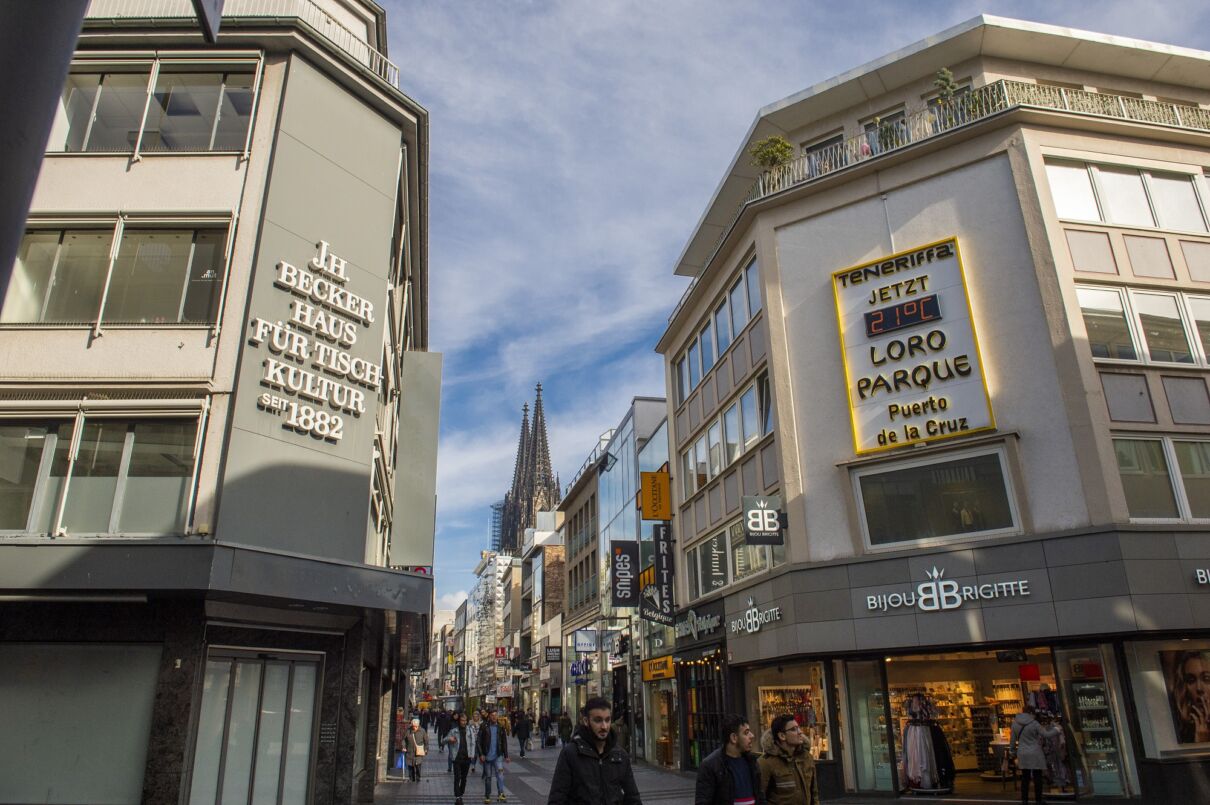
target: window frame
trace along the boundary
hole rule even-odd
[[[1092,161],[1055,155],[1043,157],[1043,171],[1052,164],[1084,168],[1088,175],[1090,187],[1097,207],[1098,219],[1071,218],[1060,214],[1058,200],[1047,174],[1047,186],[1055,212],[1056,219],[1062,222],[1085,225],[1092,224],[1117,228],[1150,232],[1163,231],[1177,234],[1207,236],[1210,232],[1210,206],[1204,184],[1206,174],[1169,169],[1145,167],[1139,165]],[[1150,226],[1135,224],[1120,223],[1109,220],[1107,201],[1108,194],[1100,178],[1100,169],[1137,172],[1140,178],[1149,212],[1154,223]],[[1190,182],[1203,224],[1203,230],[1178,229],[1165,226],[1159,213],[1152,184],[1154,174],[1186,177]]]
[[[773,546],[744,546],[763,550],[764,566],[747,574],[740,578],[735,578],[734,557],[731,530],[742,523],[742,518],[734,518],[715,528],[710,529],[704,536],[696,541],[685,550],[684,554],[686,562],[686,584],[691,604],[706,596],[725,592],[737,584],[747,582],[769,572],[784,563],[774,563]],[[717,537],[722,540],[724,551],[723,565],[726,577],[725,581],[719,588],[704,590],[705,581],[700,571],[700,554],[708,544]]]
[[[742,261],[742,266],[725,285],[725,289],[716,303],[709,306],[706,316],[694,329],[693,336],[677,354],[672,363],[677,396],[678,409],[715,368],[759,313],[763,312],[763,300],[758,300],[759,307],[753,312],[749,295],[751,276],[755,274],[755,281],[760,291],[759,260],[752,254]],[[742,292],[742,299],[738,300],[745,318],[744,325],[736,328],[732,297],[738,289]],[[705,364],[704,347],[708,343],[712,353],[712,360],[708,368]],[[727,327],[727,345],[723,347],[720,336],[723,322]],[[697,381],[693,382],[693,372],[696,368],[698,374]],[[725,322],[719,320],[720,313],[724,314]]]
[[[49,423],[72,422],[72,431],[61,488],[52,503],[53,513],[49,532],[30,530],[31,519],[45,500],[51,465],[57,445],[44,448],[39,463],[37,480],[24,530],[0,529],[0,538],[45,538],[76,537],[94,539],[118,539],[192,535],[198,495],[198,477],[209,410],[209,398],[203,399],[130,401],[129,407],[89,405],[87,401],[76,401],[71,410],[58,405],[34,406],[22,411],[7,411],[0,415],[0,423],[11,421],[29,422],[43,420]],[[191,469],[188,477],[181,531],[168,534],[148,532],[123,532],[118,527],[128,484],[131,453],[129,432],[124,439],[107,530],[103,532],[68,532],[63,524],[86,420],[131,420],[169,419],[195,422]]]
[[[1088,352],[1093,361],[1099,364],[1130,366],[1140,365],[1168,368],[1210,368],[1210,355],[1206,351],[1197,327],[1197,320],[1191,304],[1193,300],[1210,302],[1210,294],[1163,288],[1138,288],[1130,286],[1080,282],[1075,284],[1077,294],[1076,303],[1084,322],[1084,308],[1079,304],[1078,291],[1082,289],[1116,293],[1121,301],[1128,330],[1137,357],[1133,359],[1097,357]],[[1167,297],[1175,300],[1179,318],[1193,361],[1189,363],[1156,360],[1152,358],[1138,310],[1134,302],[1135,295]]]
[[[1210,517],[1194,517],[1188,496],[1175,446],[1175,442],[1193,442],[1210,443],[1210,438],[1203,434],[1160,434],[1114,431],[1111,435],[1111,444],[1119,440],[1160,442],[1162,455],[1166,464],[1169,482],[1177,510],[1177,518],[1157,517],[1129,517],[1129,522],[1143,524],[1210,523]],[[1120,483],[1121,469],[1115,465],[1116,474]],[[1123,487],[1122,498],[1125,504],[1125,492]]]
[[[863,547],[867,553],[882,553],[920,547],[929,547],[1024,533],[1021,510],[1007,447],[1004,441],[987,445],[955,450],[945,450],[922,456],[890,461],[882,461],[853,468],[850,472],[850,488],[854,497]],[[996,455],[999,462],[1010,513],[1013,523],[1012,527],[932,537],[902,540],[880,545],[872,544],[860,480],[864,477],[954,461],[966,458],[975,458],[987,455]]]

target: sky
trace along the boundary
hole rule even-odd
[[[378,0],[388,9],[389,57],[399,66],[401,88],[430,111],[430,350],[445,353],[438,468],[435,578],[438,609],[455,607],[474,583],[473,568],[489,539],[490,505],[510,487],[523,402],[533,401],[535,383],[542,382],[553,465],[566,485],[604,432],[622,419],[633,396],[663,396],[663,370],[654,347],[689,280],[672,275],[676,260],[760,107],[983,13],[1210,50],[1210,5],[1200,0],[1164,2],[898,2],[827,3],[780,0],[549,0]]]

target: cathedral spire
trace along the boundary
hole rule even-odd
[[[523,415],[514,467],[512,486],[506,495],[502,521],[501,552],[512,553],[518,550],[523,542],[525,530],[534,526],[536,512],[553,510],[560,500],[558,481],[551,466],[550,454],[542,395],[542,385],[537,383],[532,423],[529,416],[530,409],[528,403],[523,406]]]

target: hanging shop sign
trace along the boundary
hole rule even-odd
[[[497,696],[501,698],[511,698],[514,694],[514,688],[513,683],[509,682],[499,683],[497,687]]]
[[[511,661],[509,647],[497,646],[495,649],[495,665],[498,670],[511,667]]]
[[[484,700],[486,704],[497,704],[497,696],[494,694],[485,694]]]
[[[592,653],[598,651],[598,638],[596,629],[580,629],[573,632],[573,640],[574,650],[578,653]]]
[[[678,642],[696,642],[714,636],[720,629],[723,618],[722,606],[721,602],[715,602],[707,607],[692,608],[683,613],[676,619],[674,628]]]
[[[666,679],[671,679],[675,677],[675,667],[673,658],[671,655],[642,661],[642,678],[644,682],[656,681]]]
[[[671,508],[670,479],[669,472],[665,470],[656,472],[640,472],[640,506],[642,519],[647,520],[665,521],[670,520],[672,515]]]
[[[743,523],[746,543],[752,545],[784,545],[784,530],[786,522],[786,515],[781,509],[781,499],[779,495],[769,496],[742,496]]]
[[[645,620],[667,626],[673,624],[673,579],[674,575],[672,538],[670,524],[665,521],[654,524],[652,531],[652,564],[643,570],[639,582],[641,592],[640,609],[640,617]]]
[[[282,259],[277,265],[274,286],[284,292],[286,319],[253,317],[249,322],[248,343],[267,352],[262,364],[261,385],[271,390],[257,397],[257,407],[268,414],[282,418],[282,428],[312,437],[316,444],[337,444],[344,436],[347,417],[359,417],[367,412],[367,394],[376,395],[382,383],[382,367],[371,359],[353,354],[357,351],[365,352],[365,345],[354,351],[362,329],[375,321],[374,303],[348,289],[348,262],[331,251],[327,241],[321,241],[309,263],[296,266]]]
[[[639,602],[639,559],[640,547],[637,540],[611,540],[610,545],[611,598],[613,607],[630,607],[637,606]]]
[[[885,612],[901,608],[915,608],[925,612],[951,610],[961,608],[965,603],[1006,598],[1027,597],[1031,595],[1030,582],[1026,579],[970,585],[961,585],[956,581],[944,578],[945,570],[935,567],[925,573],[928,580],[905,592],[894,592],[867,596],[867,610]]]
[[[833,273],[832,279],[856,454],[865,454],[913,444],[937,441],[996,428],[985,380],[957,239],[953,237]]]
[[[554,663],[562,663],[562,646],[547,646],[545,649],[545,661],[547,664]]]
[[[763,609],[755,605],[753,597],[748,597],[747,602],[747,608],[735,618],[730,620],[729,625],[732,634],[753,634],[760,631],[765,624],[781,620],[782,612],[780,605]]]

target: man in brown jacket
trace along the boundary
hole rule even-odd
[[[761,749],[763,753],[758,762],[762,789],[767,805],[819,805],[821,801],[819,793],[814,760],[806,745],[806,737],[792,715],[787,714],[775,717],[769,730],[761,737]]]

